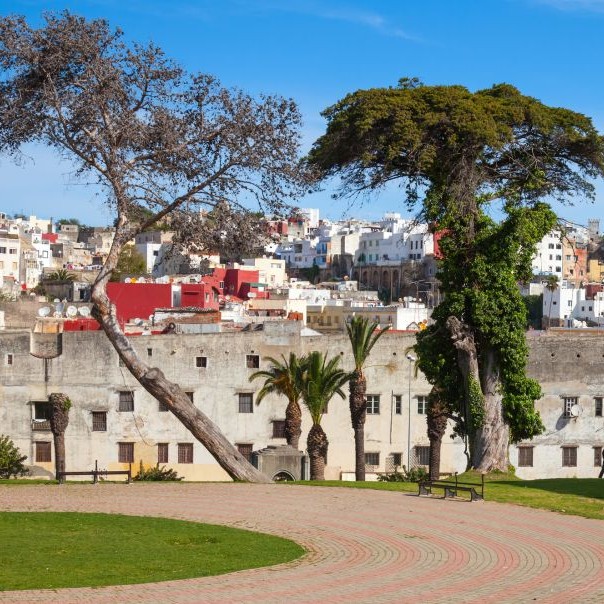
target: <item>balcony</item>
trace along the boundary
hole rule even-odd
[[[47,419],[32,419],[32,431],[50,431],[51,429],[50,425],[50,421]]]

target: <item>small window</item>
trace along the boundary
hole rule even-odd
[[[158,455],[157,462],[160,463],[169,463],[169,443],[158,443],[157,446],[158,451]]]
[[[594,398],[595,410],[595,416],[598,417],[602,417],[603,415],[603,397],[596,397]]]
[[[594,465],[595,467],[599,467],[603,465],[604,464],[604,460],[602,455],[603,449],[603,447],[599,446],[595,446],[594,448],[593,446],[594,454]]]
[[[365,466],[374,467],[375,467],[379,466],[380,462],[380,453],[378,452],[366,452],[365,455]]]
[[[418,396],[417,399],[417,413],[423,415],[427,413],[428,396]]]
[[[161,412],[168,412],[170,411],[169,407],[166,403],[162,401],[158,401],[158,411]]]
[[[259,368],[260,360],[260,359],[259,355],[252,354],[248,354],[247,356],[246,354],[246,364],[247,368],[251,369],[255,369]]]
[[[178,463],[183,464],[193,464],[193,443],[178,443]]]
[[[92,412],[92,431],[103,431],[103,432],[107,431],[107,413],[103,411],[98,412]]]
[[[151,348],[147,348],[147,355],[148,357],[152,357],[153,355],[153,349]]]
[[[415,461],[416,465],[425,466],[429,466],[429,460],[430,446],[415,446],[414,451]]]
[[[119,391],[119,399],[118,412],[134,412],[134,393],[131,391]]]
[[[197,356],[196,359],[196,367],[199,368],[207,368],[207,357],[205,356]]]
[[[194,402],[194,392],[192,391],[186,391],[185,393],[191,402]]]
[[[34,402],[34,418],[37,420],[50,420],[51,414],[51,404],[46,401],[42,402]]]
[[[578,404],[578,397],[563,397],[563,417],[567,418],[572,417],[571,410],[573,406]]]
[[[285,428],[285,424],[286,424],[285,420],[272,420],[272,438],[277,439],[286,439]]]
[[[400,467],[402,464],[402,453],[398,452],[395,452],[391,454],[392,464],[395,469]]]
[[[573,446],[566,446],[562,448],[562,467],[577,467],[577,447]]]
[[[11,353],[7,353],[5,359],[5,364],[8,366],[12,366],[14,363],[14,355]]]
[[[367,401],[367,414],[380,414],[380,395],[367,395],[366,399]]]
[[[253,393],[240,393],[238,396],[238,409],[239,413],[253,413]]]
[[[252,463],[253,445],[244,443],[237,443],[236,446],[239,452],[248,462]]]
[[[118,444],[118,463],[134,463],[134,443],[130,442],[122,442]]]
[[[394,410],[395,414],[402,414],[402,395],[394,395]]]
[[[518,467],[533,467],[533,446],[524,446],[518,448]]]
[[[51,442],[35,442],[35,462],[51,462]]]

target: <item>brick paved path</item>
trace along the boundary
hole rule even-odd
[[[110,485],[0,487],[0,510],[35,510],[92,511],[161,516],[229,525],[291,537],[309,551],[302,559],[282,566],[251,570],[215,577],[152,584],[101,588],[0,593],[0,602],[67,602],[243,603],[460,602],[604,602],[604,522],[488,502],[474,503],[423,498],[408,494],[366,490],[274,485],[217,484],[156,484]]]

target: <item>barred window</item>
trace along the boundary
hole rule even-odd
[[[566,446],[562,448],[562,467],[577,467],[577,446]]]
[[[103,411],[101,412],[92,412],[92,431],[107,431],[107,413]]]
[[[118,412],[134,412],[134,395],[133,391],[119,391],[119,401]]]
[[[243,443],[237,443],[236,446],[241,455],[249,462],[252,463],[253,444]]]
[[[207,368],[207,357],[205,356],[197,356],[196,359],[196,367],[199,368]]]
[[[572,406],[578,404],[578,397],[563,397],[563,417],[567,418],[572,417],[571,412]]]
[[[255,369],[259,368],[260,360],[260,359],[259,355],[252,354],[248,354],[247,356],[246,354],[246,364],[247,368],[251,369]]]
[[[420,414],[427,414],[428,397],[426,396],[417,396],[417,413]]]
[[[604,447],[599,446],[595,446],[593,447],[594,453],[594,466],[598,467],[604,464],[604,460],[602,456],[603,448]]]
[[[518,448],[518,467],[533,467],[533,446],[523,446]]]
[[[130,442],[122,442],[118,444],[118,463],[134,463],[134,443]]]
[[[603,397],[596,397],[594,398],[595,408],[595,416],[600,417],[604,416],[603,415]]]
[[[273,420],[272,425],[273,429],[272,434],[272,438],[279,439],[286,439],[285,428],[285,424],[286,424],[285,420]]]
[[[429,466],[429,460],[430,446],[416,446],[414,448],[415,464],[423,466]]]
[[[394,395],[394,410],[395,414],[402,414],[402,395]]]
[[[169,459],[169,443],[157,443],[158,455],[157,459],[158,463],[168,463]]]
[[[367,414],[380,414],[380,395],[367,395],[366,399],[367,401]]]
[[[238,409],[239,413],[253,413],[253,393],[239,393],[238,398]]]
[[[51,442],[45,442],[39,441],[35,443],[35,462],[51,462]]]
[[[183,464],[193,464],[193,443],[178,443],[178,463]]]
[[[380,453],[378,452],[366,452],[365,455],[365,465],[368,466],[379,466],[380,462]]]

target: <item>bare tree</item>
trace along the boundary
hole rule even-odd
[[[234,480],[269,481],[253,468],[207,417],[193,405],[178,385],[168,380],[159,368],[150,366],[139,357],[119,327],[115,311],[106,293],[106,287],[123,248],[133,237],[170,215],[195,214],[227,199],[231,206],[253,198],[270,211],[278,211],[290,197],[297,196],[306,182],[298,165],[300,116],[294,101],[270,95],[255,99],[241,91],[225,89],[210,75],[188,75],[152,43],[146,46],[125,43],[121,30],[113,30],[105,20],[90,21],[67,12],[45,15],[45,24],[37,30],[29,26],[23,17],[0,18],[0,152],[18,156],[21,145],[30,141],[47,145],[74,162],[77,175],[88,182],[95,181],[106,194],[106,201],[116,214],[116,233],[108,257],[93,287],[94,314],[127,368],[147,391],[167,405],[173,413],[210,452]]]

